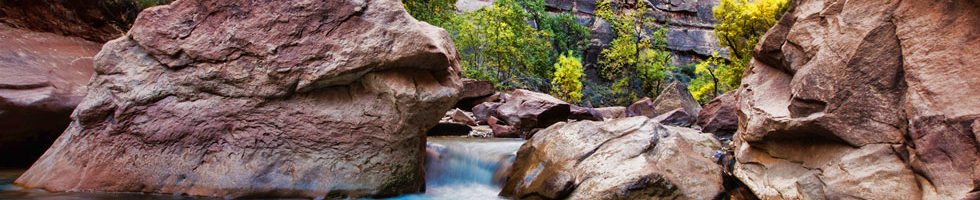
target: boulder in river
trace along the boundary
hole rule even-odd
[[[0,153],[0,167],[26,167],[33,163],[51,144],[69,124],[72,111],[86,94],[86,87],[93,73],[93,58],[101,48],[100,44],[78,38],[19,29],[0,23],[0,87]]]
[[[604,121],[561,122],[538,132],[520,148],[507,180],[500,195],[513,198],[570,199],[711,199],[722,193],[722,168],[710,159],[721,144],[711,135],[685,127],[664,126],[646,117],[631,117]]]
[[[53,191],[90,191],[168,193],[231,198],[244,197],[356,198],[363,197],[384,197],[423,191],[425,131],[434,126],[457,99],[461,85],[458,58],[450,38],[444,30],[412,19],[397,0],[351,1],[289,1],[181,0],[167,6],[152,7],[144,10],[127,36],[108,42],[95,59],[95,74],[88,87],[88,94],[74,111],[71,124],[44,155],[15,182],[19,185]]]
[[[570,104],[556,98],[547,94],[521,89],[519,89],[512,92],[506,100],[498,106],[495,112],[497,117],[512,126],[523,131],[527,131],[536,128],[545,128],[555,123],[568,120],[571,114]]]
[[[739,130],[735,137],[737,163],[733,172],[761,199],[980,199],[980,143],[977,139],[980,114],[980,47],[980,38],[977,31],[980,26],[980,4],[971,0],[931,1],[876,1],[798,0],[756,46],[754,60],[748,67],[737,95]]]
[[[652,119],[659,123],[666,125],[673,125],[678,126],[687,127],[691,126],[693,120],[691,116],[682,108],[677,108],[677,109],[667,112]]]

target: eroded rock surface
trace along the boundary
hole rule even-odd
[[[424,184],[423,149],[425,145],[425,131],[435,125],[457,99],[461,85],[456,49],[444,30],[413,20],[396,0],[350,1],[284,1],[182,0],[169,5],[144,10],[127,36],[108,42],[95,59],[95,75],[89,85],[88,94],[73,113],[71,125],[34,166],[15,181],[22,186],[58,191],[98,191],[168,193],[222,197],[321,197],[336,198],[381,197],[422,191]]]
[[[661,92],[652,103],[656,112],[661,114],[666,113],[678,108],[684,109],[692,118],[696,119],[702,107],[693,97],[688,90],[686,84],[678,81],[675,81],[665,88]]]
[[[700,126],[703,132],[712,133],[719,137],[730,137],[738,130],[738,118],[736,114],[737,107],[736,106],[735,91],[731,91],[715,98],[711,101],[703,106],[703,109],[698,114],[696,124]]]
[[[980,25],[980,4],[974,1],[960,0],[939,2],[919,1],[865,1],[803,0],[794,2],[792,8],[764,37],[755,50],[755,59],[748,68],[738,93],[739,131],[735,137],[737,162],[734,173],[762,199],[971,199],[980,197],[980,156],[976,122],[980,115],[980,73],[975,68],[980,61],[980,40],[976,31]]]
[[[712,135],[687,128],[661,125],[646,116],[615,119],[603,122],[593,121],[561,122],[538,132],[520,148],[501,195],[514,198],[540,199],[713,199],[722,192],[722,170],[711,158],[720,144]]]
[[[69,124],[71,113],[85,95],[86,85],[94,72],[93,65],[93,58],[101,48],[100,44],[78,38],[18,29],[0,23],[0,152],[7,152],[0,154],[0,167],[27,167],[37,159]]]

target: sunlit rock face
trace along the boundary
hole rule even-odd
[[[710,159],[721,144],[709,133],[704,133],[685,127],[665,126],[645,116],[640,116],[602,121],[588,121],[560,122],[538,132],[520,148],[501,192],[502,196],[525,199],[713,199],[722,192],[722,168]]]
[[[737,96],[739,130],[735,137],[737,162],[734,173],[762,199],[980,199],[980,143],[977,139],[980,134],[980,73],[976,67],[980,62],[980,41],[977,31],[980,26],[980,6],[974,1],[862,1],[803,0],[794,2],[792,8],[764,37],[755,50],[755,59],[748,68]]]
[[[398,0],[349,1],[344,0],[298,1],[182,0],[167,6],[153,7],[143,11],[128,35],[106,44],[95,60],[95,75],[90,82],[88,94],[73,113],[71,125],[42,157],[15,183],[28,187],[59,191],[114,191],[168,193],[223,197],[381,197],[422,191],[424,184],[423,149],[425,145],[425,134],[456,101],[461,85],[456,50],[445,31],[410,18]]]

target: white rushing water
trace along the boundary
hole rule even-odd
[[[429,150],[436,150],[427,156],[426,171],[426,192],[422,194],[417,194],[401,196],[391,199],[402,200],[446,200],[465,199],[469,200],[494,199],[505,199],[496,195],[502,190],[496,181],[494,176],[505,163],[512,162],[516,152],[525,141],[519,139],[483,138],[434,137],[429,139],[427,146]],[[434,157],[432,153],[438,153]],[[503,174],[497,174],[498,178]]]
[[[495,180],[494,174],[506,163],[512,162],[516,152],[525,141],[518,139],[443,137],[428,138],[428,150],[426,172],[426,191],[422,194],[413,194],[400,196],[390,199],[401,200],[488,200],[505,199],[496,195],[502,190]],[[24,189],[11,184],[15,178],[21,174],[24,170],[0,170],[0,199],[51,200],[79,199],[83,200],[92,199],[163,200],[191,199],[195,200],[216,198],[198,197],[191,197],[178,195],[131,193],[74,192],[54,193],[36,189]]]

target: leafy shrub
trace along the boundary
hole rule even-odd
[[[642,3],[631,9],[621,7],[614,9],[611,1],[602,1],[597,6],[596,15],[610,23],[618,36],[610,43],[609,48],[602,50],[599,62],[599,73],[602,78],[615,81],[612,87],[613,93],[617,98],[616,102],[620,104],[627,104],[643,96],[655,96],[659,94],[660,89],[668,76],[669,72],[673,70],[670,53],[666,48],[666,27],[654,27],[654,19],[645,17],[646,6]],[[647,37],[642,37],[648,29],[656,30]]]
[[[696,100],[702,103],[706,103],[711,100],[722,92],[734,89],[732,86],[724,84],[720,84],[719,77],[723,75],[726,76],[731,77],[732,65],[726,64],[724,59],[722,58],[715,52],[711,57],[697,64],[695,71],[698,77],[694,79],[688,84],[688,89]]]
[[[732,61],[730,69],[721,74],[717,74],[720,80],[719,85],[724,85],[731,89],[737,88],[741,81],[741,76],[751,59],[751,51],[766,31],[777,23],[780,16],[785,13],[791,0],[721,0],[719,6],[713,8],[714,16],[719,22],[715,26],[714,34],[719,40],[719,46],[726,47],[730,50],[729,60]]]
[[[565,55],[560,56],[558,62],[554,64],[555,71],[553,76],[554,78],[551,83],[553,88],[552,95],[571,103],[577,103],[581,101],[583,95],[582,92],[582,83],[580,79],[584,76],[583,69],[580,59],[573,56],[572,52],[570,51]]]

